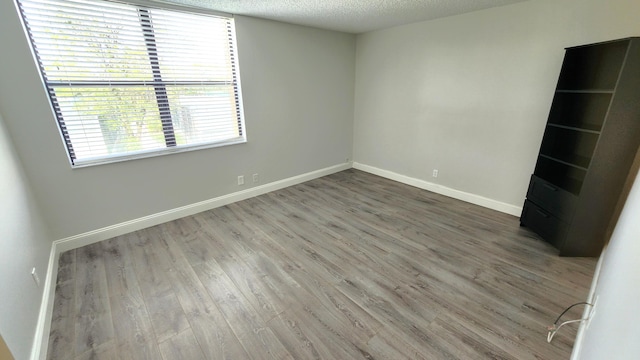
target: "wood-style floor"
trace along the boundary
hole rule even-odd
[[[577,326],[564,326],[550,345],[546,341],[546,328],[566,306],[586,299],[596,259],[557,257],[557,251],[520,226],[517,218],[357,171],[349,170],[244,201],[63,253],[60,258],[48,354],[49,359],[478,359],[569,359]],[[566,314],[566,319],[580,317],[581,308]]]

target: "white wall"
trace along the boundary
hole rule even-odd
[[[519,3],[432,21],[417,23],[364,34],[357,36],[354,141],[354,161],[363,164],[519,207],[523,204],[530,175],[533,171],[565,47],[625,37],[640,34],[640,0],[532,0]],[[431,174],[436,167],[439,171],[439,178],[433,178]]]
[[[63,238],[228,194],[253,186],[249,180],[243,188],[236,185],[236,177],[241,174],[250,179],[252,173],[258,173],[263,184],[343,163],[352,156],[353,106],[355,66],[355,36],[245,17],[236,17],[238,47],[248,143],[231,146],[78,169],[71,169],[17,15],[11,1],[0,1],[0,103],[7,126],[55,239]]]
[[[2,117],[0,116],[0,313],[0,333],[16,359],[28,359],[34,339],[36,325],[43,293],[43,289],[50,250],[52,243],[33,196],[11,141],[6,131]],[[41,281],[39,288],[32,279],[30,273],[35,265]]]
[[[235,192],[236,175],[259,173],[264,184],[344,162],[348,157],[365,164],[521,207],[536,157],[565,47],[574,45],[640,34],[640,3],[636,0],[534,0],[453,17],[355,36],[244,17],[236,19],[246,121],[249,140],[247,144],[71,170],[12,1],[0,1],[0,102],[5,124],[0,121],[0,186],[2,193],[0,240],[0,286],[1,291],[0,332],[18,359],[27,357],[42,292],[30,281],[29,270],[35,264],[43,273],[51,238],[58,239]],[[595,319],[586,338],[602,336],[608,325]],[[603,280],[628,269],[613,265],[615,259],[603,266]],[[628,310],[605,304],[602,309],[615,318]],[[49,236],[32,197],[36,197],[51,231]],[[625,291],[618,282],[615,289],[602,285],[602,294]],[[630,241],[623,241],[617,253],[625,254]],[[636,205],[624,219],[640,216]],[[438,179],[430,177],[433,168],[441,170]]]
[[[611,359],[640,359],[640,312],[638,308],[640,301],[640,220],[640,176],[638,176],[630,193],[609,244],[601,261],[601,266],[592,301],[595,305],[588,326],[584,326],[580,347],[575,348],[572,359],[590,360]]]

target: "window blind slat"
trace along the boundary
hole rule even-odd
[[[47,88],[55,115],[72,164],[106,162],[113,158],[125,158],[173,148],[220,144],[244,139],[244,133],[234,44],[233,19],[216,16],[196,14],[96,0],[18,0],[19,7]]]

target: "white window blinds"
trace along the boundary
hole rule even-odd
[[[17,0],[71,162],[75,167],[182,150],[244,142],[246,138],[243,124],[233,19],[229,18],[160,9],[101,0]]]

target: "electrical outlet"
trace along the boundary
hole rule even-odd
[[[435,179],[436,178],[438,177],[438,170],[436,169],[434,169],[432,175]]]
[[[40,284],[40,279],[38,275],[35,267],[33,267],[31,273],[31,275],[33,279],[37,286],[41,285]]]
[[[237,181],[238,185],[244,185],[244,177],[245,176],[241,175],[237,177]]]
[[[252,177],[253,183],[255,183],[259,182],[259,175],[258,173],[254,173]]]

